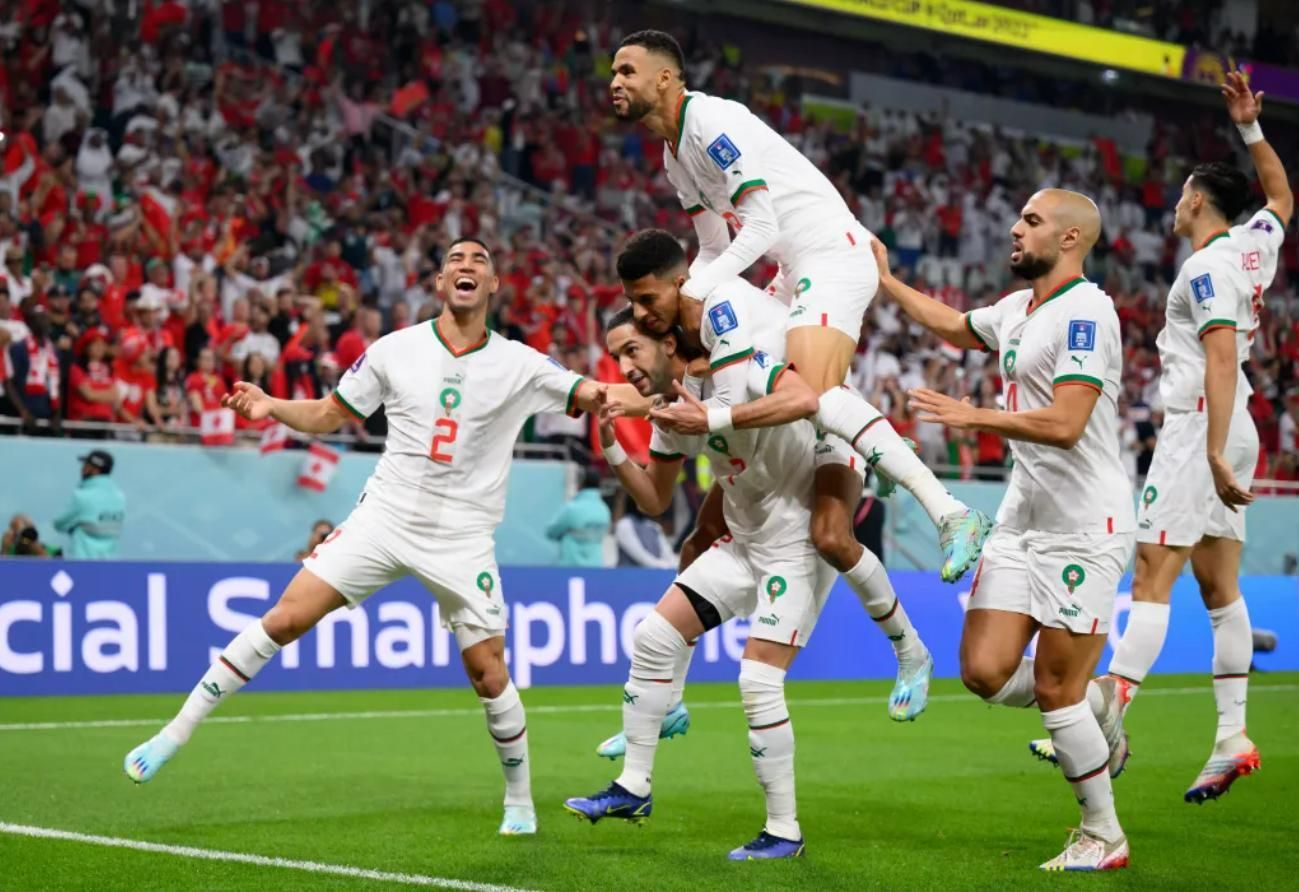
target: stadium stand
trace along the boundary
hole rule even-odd
[[[245,377],[282,396],[320,396],[379,333],[425,321],[440,310],[432,282],[442,244],[459,235],[479,236],[495,246],[502,282],[495,329],[606,379],[616,375],[599,346],[599,318],[621,298],[611,259],[625,234],[649,224],[692,234],[661,171],[661,146],[641,132],[618,127],[606,112],[607,58],[618,37],[609,9],[594,17],[556,4],[376,2],[360,5],[262,0],[253,16],[243,2],[148,3],[133,21],[122,4],[31,2],[21,3],[0,77],[4,114],[4,174],[0,189],[0,339],[5,340],[0,432],[230,443],[216,407],[230,382]],[[796,71],[766,48],[714,42],[697,14],[674,15],[688,51],[691,86],[744,99],[826,170],[918,286],[961,308],[987,304],[1007,289],[1005,236],[1023,198],[1040,184],[1059,184],[1098,196],[1106,231],[1089,274],[1114,294],[1124,325],[1127,369],[1123,435],[1132,475],[1143,473],[1160,420],[1155,343],[1168,284],[1189,248],[1170,235],[1168,221],[1188,159],[1231,158],[1237,142],[1200,106],[1166,107],[1150,119],[1151,99],[1040,79],[974,61],[884,51],[859,55],[858,72],[1029,103],[1151,120],[1148,143],[1134,153],[1111,137],[1060,138],[889,104],[886,96],[841,116],[819,113],[816,99],[853,75],[846,65]],[[921,383],[988,403],[997,399],[996,364],[921,336],[878,301],[864,330],[854,381],[920,444],[927,460],[963,476],[1000,476],[1009,452],[996,436],[966,438],[912,421],[899,394]],[[1289,238],[1250,366],[1264,477],[1295,479],[1299,409],[1299,239]],[[1005,4],[1185,41],[1202,39],[1218,5],[1142,4],[1061,1]],[[381,417],[347,431],[359,448],[377,448],[385,428]],[[541,424],[533,439],[572,443],[574,431]],[[233,442],[257,442],[241,423]]]

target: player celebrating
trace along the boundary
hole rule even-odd
[[[1133,550],[1135,522],[1130,485],[1120,462],[1117,418],[1122,352],[1118,318],[1108,295],[1081,275],[1084,259],[1101,232],[1099,212],[1091,200],[1077,193],[1048,188],[1031,196],[1012,231],[1011,270],[1032,286],[964,315],[892,278],[883,245],[871,243],[881,271],[881,286],[912,319],[958,347],[1000,351],[1007,411],[979,408],[929,390],[913,391],[912,400],[924,419],[959,429],[986,430],[1010,439],[1015,460],[1009,486],[974,578],[961,644],[962,679],[968,688],[990,702],[1019,707],[1037,706],[1082,811],[1082,823],[1059,856],[1041,866],[1048,870],[1106,870],[1127,866],[1129,847],[1114,810],[1109,766],[1127,755],[1120,726],[1109,741],[1086,701],[1087,681],[1105,644],[1119,582]],[[1035,661],[1022,656],[1035,631],[1040,632]]]
[[[1103,725],[1117,723],[1157,658],[1166,636],[1172,587],[1189,558],[1214,630],[1213,672],[1218,724],[1212,755],[1183,798],[1196,804],[1223,795],[1237,778],[1259,768],[1259,753],[1244,731],[1247,685],[1253,647],[1251,625],[1237,582],[1245,532],[1244,508],[1253,500],[1249,490],[1258,456],[1258,435],[1246,402],[1252,392],[1242,368],[1258,323],[1263,292],[1272,282],[1284,233],[1293,211],[1293,198],[1282,163],[1257,124],[1263,93],[1252,94],[1241,73],[1231,72],[1222,88],[1228,111],[1248,147],[1268,203],[1242,226],[1230,226],[1251,200],[1248,180],[1238,169],[1218,162],[1195,166],[1175,207],[1174,234],[1190,239],[1198,250],[1185,262],[1167,297],[1166,326],[1157,339],[1162,370],[1160,386],[1166,417],[1142,494],[1132,605],[1124,635],[1109,664],[1109,674],[1094,681],[1088,695]],[[1030,748],[1041,757],[1057,761],[1048,741],[1034,741]]]
[[[622,702],[627,757],[620,778],[598,794],[566,800],[566,809],[594,823],[605,817],[638,821],[652,812],[651,779],[654,755],[671,695],[672,673],[689,641],[734,617],[757,614],[741,662],[739,685],[749,728],[749,748],[756,773],[766,795],[767,821],[756,839],[730,852],[731,861],[799,857],[805,847],[795,808],[793,731],[784,694],[784,677],[799,649],[806,645],[835,577],[832,569],[820,560],[809,539],[815,430],[807,421],[764,429],[683,438],[655,426],[648,468],[629,462],[614,434],[608,409],[601,416],[601,439],[605,458],[642,510],[654,516],[667,509],[685,454],[705,453],[715,465],[732,471],[721,479],[725,517],[730,533],[688,566],[636,630],[630,671]],[[644,396],[671,395],[686,373],[686,358],[675,333],[651,334],[635,326],[629,307],[610,319],[606,343],[628,381]],[[743,373],[743,391],[730,394],[744,399],[767,395],[776,410],[814,403],[816,395],[791,369],[751,349],[734,366]],[[817,462],[848,463],[851,451],[844,448],[818,454]],[[720,392],[708,402],[716,408]]]
[[[663,430],[692,435],[775,426],[805,419],[816,412],[815,398],[801,403],[764,396],[748,401],[746,359],[759,350],[780,363],[784,358],[787,309],[778,300],[736,276],[714,288],[705,302],[680,299],[689,282],[686,255],[677,239],[663,230],[645,230],[630,238],[617,258],[618,272],[638,326],[660,334],[679,329],[689,344],[706,350],[716,404],[711,410],[683,388],[678,388],[682,399],[665,409],[651,411],[651,417]],[[844,577],[878,627],[891,640],[900,667],[889,704],[889,716],[897,721],[915,720],[926,708],[933,662],[898,599],[878,558],[856,541],[851,521],[861,496],[861,477],[855,470],[857,460],[842,440],[829,434],[817,449],[850,455],[850,463],[820,462],[815,469],[811,538],[819,554]]]
[[[992,525],[988,517],[956,501],[888,424],[878,424],[881,414],[843,384],[853,358],[865,312],[878,287],[878,274],[868,249],[870,234],[857,222],[834,187],[816,167],[740,103],[685,90],[683,53],[673,37],[660,31],[639,31],[624,38],[613,60],[611,94],[615,116],[624,121],[639,121],[665,141],[665,171],[693,222],[701,248],[682,293],[698,302],[708,299],[715,288],[737,276],[765,254],[779,261],[781,271],[772,289],[789,308],[786,357],[820,396],[815,421],[820,428],[841,437],[885,475],[914,494],[940,531],[943,580],[955,581],[974,563]],[[738,230],[732,242],[728,225]]]
[[[536,833],[524,708],[504,661],[506,614],[492,540],[504,510],[507,474],[518,433],[529,416],[541,412],[594,408],[606,396],[603,386],[585,380],[529,347],[486,330],[488,304],[499,283],[488,247],[474,239],[461,239],[450,245],[437,281],[446,310],[427,325],[409,327],[380,338],[353,364],[331,396],[316,400],[273,400],[252,384],[240,381],[224,403],[252,422],[271,417],[299,431],[314,434],[334,432],[349,418],[365,419],[383,404],[390,430],[383,455],[350,517],[309,555],[274,607],[242,631],[212,664],[169,725],[125,756],[125,772],[138,784],[152,779],[217,705],[248,683],[279,651],[337,608],[355,608],[376,590],[404,576],[414,575],[437,599],[443,621],[455,635],[469,680],[484,706],[488,729],[504,770],[506,787],[501,835]]]

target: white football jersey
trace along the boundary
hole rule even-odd
[[[816,431],[808,420],[776,427],[740,430],[702,435],[678,435],[653,426],[650,450],[652,460],[674,460],[701,453],[708,458],[723,492],[723,508],[731,534],[743,544],[789,549],[786,553],[816,553],[809,537],[815,468]],[[745,385],[738,402],[750,401],[770,393],[786,366],[760,350],[744,359]],[[713,392],[711,381],[701,381],[701,396],[709,407],[723,405]]]
[[[1017,440],[1009,440],[1015,462],[1008,489],[998,513],[997,522],[1020,531],[1115,533],[1136,530],[1132,486],[1121,464],[1117,414],[1123,357],[1119,321],[1109,295],[1081,276],[1059,287],[1031,313],[1027,310],[1033,295],[1031,289],[1014,292],[992,305],[966,313],[966,324],[986,349],[999,352],[1006,407],[1011,412],[1048,408],[1053,403],[1056,386],[1074,384],[1091,387],[1100,393],[1080,440],[1069,450]]]
[[[786,267],[802,252],[823,250],[843,243],[844,235],[859,225],[837,190],[817,167],[741,103],[691,91],[685,92],[678,113],[679,142],[664,146],[665,171],[684,208],[692,215],[711,211],[721,216],[734,228],[741,228],[736,208],[745,195],[756,189],[768,189],[775,208],[780,235],[767,254]]]
[[[1166,324],[1157,339],[1161,365],[1160,393],[1166,409],[1193,411],[1203,408],[1205,360],[1201,338],[1209,331],[1221,328],[1235,329],[1240,363],[1246,361],[1258,322],[1264,293],[1274,278],[1285,227],[1273,212],[1264,208],[1244,223],[1214,235],[1186,260],[1170,290],[1166,306]],[[1238,374],[1237,405],[1242,406],[1252,392],[1242,369]]]
[[[536,412],[575,411],[576,394],[582,378],[527,345],[490,333],[479,343],[457,353],[442,336],[435,320],[389,333],[372,344],[345,374],[332,396],[358,418],[365,419],[383,404],[389,429],[385,449],[362,497],[379,501],[404,522],[466,534],[492,533],[503,517],[508,473],[515,443],[526,420]]]
[[[747,358],[756,351],[762,351],[780,361],[784,360],[788,309],[779,299],[739,278],[734,278],[719,284],[704,302],[701,325],[699,335],[702,346],[708,351],[710,369],[714,372]]]

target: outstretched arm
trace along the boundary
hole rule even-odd
[[[301,433],[319,434],[336,432],[354,413],[334,394],[321,399],[305,400],[287,400],[270,397],[257,386],[247,382],[235,382],[234,392],[222,397],[222,405],[233,410],[247,420],[256,422],[270,417]]]
[[[930,389],[919,389],[911,392],[911,406],[918,411],[917,420],[942,424],[960,430],[985,430],[1007,438],[1067,449],[1073,448],[1082,435],[1101,392],[1091,386],[1064,384],[1055,386],[1052,405],[1045,408],[1016,412],[974,407],[967,398],[959,401]]]
[[[877,239],[872,239],[871,246],[879,271],[880,290],[896,302],[906,315],[919,324],[955,346],[967,349],[985,350],[987,346],[976,334],[968,322],[966,315],[924,294],[893,277],[888,262],[887,248]]]
[[[1243,75],[1238,71],[1228,73],[1222,89],[1229,115],[1240,131],[1245,141],[1267,200],[1266,209],[1275,214],[1283,227],[1288,226],[1293,213],[1294,201],[1286,172],[1280,158],[1264,136],[1257,122],[1261,112],[1263,92],[1252,93]]]

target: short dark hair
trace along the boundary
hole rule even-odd
[[[676,237],[661,229],[647,229],[634,234],[628,240],[619,254],[616,262],[618,275],[624,281],[635,281],[648,275],[662,276],[686,264],[686,254]]]
[[[1191,174],[1192,187],[1206,195],[1211,203],[1230,224],[1248,207],[1250,197],[1250,184],[1246,175],[1233,165],[1223,162],[1210,162],[1200,164],[1194,167]]]
[[[682,329],[678,326],[673,326],[668,332],[660,333],[655,332],[636,323],[632,305],[627,305],[616,311],[607,321],[605,325],[605,331],[606,335],[616,329],[626,325],[632,325],[639,333],[656,341],[661,341],[669,334],[673,335],[676,343],[676,355],[688,362],[701,357],[705,355],[703,351],[692,348],[689,344]]]
[[[454,240],[448,244],[442,255],[442,262],[444,266],[446,259],[455,247],[466,243],[473,244],[481,247],[488,257],[489,261],[494,269],[495,263],[491,248],[483,241],[474,237],[462,237]]]
[[[626,36],[619,44],[619,48],[627,46],[639,46],[652,53],[657,53],[670,59],[675,66],[679,77],[684,84],[685,78],[685,61],[683,52],[678,42],[668,33],[657,30],[648,29],[634,32]]]

